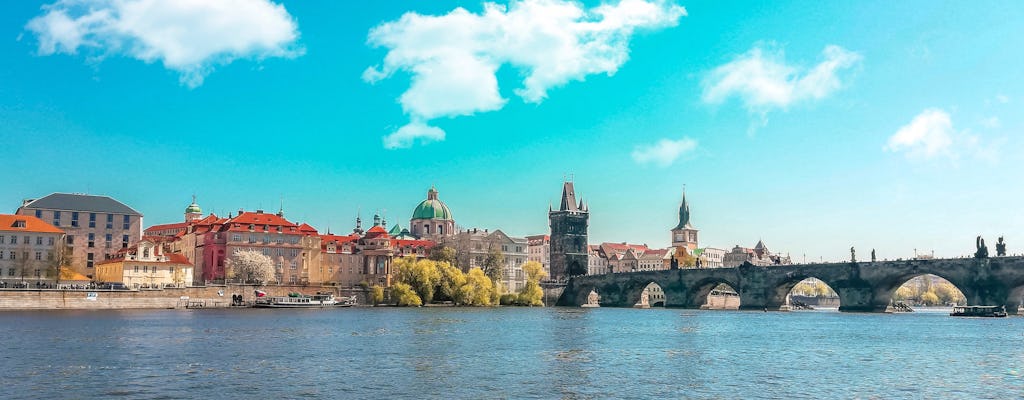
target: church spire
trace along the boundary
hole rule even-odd
[[[690,224],[690,212],[688,204],[686,199],[685,188],[683,192],[682,201],[679,210],[679,222],[677,226],[672,229],[680,229],[693,228]]]

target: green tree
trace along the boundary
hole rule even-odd
[[[680,268],[691,268],[696,266],[696,258],[690,254],[689,250],[684,247],[677,247],[675,253],[675,257],[678,264]]]
[[[543,306],[543,290],[538,283],[547,276],[541,264],[535,261],[530,261],[521,266],[527,278],[526,286],[518,293],[518,303],[533,306]]]
[[[382,287],[377,285],[373,285],[370,289],[370,299],[373,305],[376,306],[384,301],[384,291]]]
[[[483,306],[492,305],[492,300],[493,284],[481,268],[472,268],[466,275],[466,283],[461,286],[460,291],[460,295],[466,305]]]
[[[504,270],[505,258],[503,253],[497,248],[497,244],[491,244],[488,254],[483,264],[483,272],[493,281],[500,281],[504,279]]]
[[[391,292],[392,300],[395,301],[398,306],[418,306],[422,305],[422,301],[409,284],[398,282],[391,286]]]
[[[457,305],[466,303],[461,293],[460,288],[467,283],[466,275],[460,270],[451,264],[442,261],[437,263],[437,267],[440,277],[437,293],[441,297],[450,300]]]
[[[452,266],[457,266],[457,253],[455,249],[451,247],[443,245],[437,245],[430,250],[429,259],[438,262],[446,262]]]
[[[433,300],[435,289],[441,281],[441,275],[435,261],[426,259],[417,259],[411,256],[397,260],[394,265],[396,271],[395,275],[396,281],[407,284],[412,288],[424,303],[429,303]]]

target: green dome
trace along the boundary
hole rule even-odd
[[[413,214],[412,219],[432,219],[453,220],[452,214],[447,206],[437,198],[438,191],[432,187],[428,192],[428,196],[426,200],[422,201],[415,209]]]
[[[193,202],[186,208],[185,213],[203,214],[202,213],[202,211],[200,207],[196,202],[195,200],[195,196],[193,196]]]

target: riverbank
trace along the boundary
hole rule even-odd
[[[360,304],[365,304],[365,291],[360,289],[342,289],[334,287],[302,286],[219,285],[200,287],[170,288],[151,290],[96,290],[34,289],[0,289],[0,311],[9,310],[81,309],[86,310],[113,309],[157,309],[180,308],[226,308],[231,306],[232,295],[241,295],[244,302],[248,303],[255,299],[254,290],[260,290],[271,296],[285,296],[289,293],[300,293],[310,295],[320,292],[330,292],[338,296],[358,296]]]

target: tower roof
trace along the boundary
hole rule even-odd
[[[412,219],[430,219],[453,220],[452,214],[447,205],[438,198],[438,191],[432,186],[430,190],[428,190],[427,199],[421,202],[414,210],[412,217]]]
[[[690,229],[694,228],[690,224],[690,212],[684,190],[682,200],[679,210],[679,222],[673,230],[684,229]]]
[[[192,203],[186,208],[185,213],[190,214],[202,214],[202,211],[199,205],[197,204],[195,195],[193,195],[192,198]]]
[[[573,182],[564,182],[563,188],[563,192],[561,201],[560,206],[560,211],[579,211],[575,195]]]

